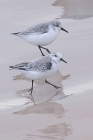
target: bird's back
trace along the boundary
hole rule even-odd
[[[17,34],[23,35],[36,34],[40,34],[47,33],[49,29],[49,23],[51,22],[48,22],[44,23],[38,24],[32,27],[31,27],[25,31],[21,32],[20,32]]]
[[[40,57],[40,58],[35,60],[28,63],[22,63],[14,66],[10,66],[10,68],[15,69],[27,71],[37,71],[44,72],[51,69],[52,65],[52,60],[50,56],[42,56],[44,57]]]

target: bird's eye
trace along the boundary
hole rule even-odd
[[[55,26],[60,27],[58,25]]]
[[[54,56],[57,57],[57,55]]]

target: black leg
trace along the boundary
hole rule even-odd
[[[32,79],[32,84],[31,91],[30,95],[32,96],[33,86],[34,79],[33,81]]]
[[[41,46],[38,46],[40,51],[42,55],[43,57],[44,55],[41,49]]]
[[[50,55],[52,53],[46,48],[40,46],[41,48],[46,50]]]
[[[34,80],[32,80],[32,84],[31,89],[28,90],[28,92],[31,91],[30,95],[32,95],[33,88],[33,84]]]
[[[32,86],[30,90],[27,92],[31,91],[31,93],[30,94],[34,103],[35,106],[35,102],[34,99],[32,95],[33,88],[33,84],[34,80],[32,80]]]
[[[45,81],[46,83],[51,85],[57,89],[62,87],[59,87],[50,83],[45,79]]]
[[[30,89],[29,89],[28,92],[32,90]]]

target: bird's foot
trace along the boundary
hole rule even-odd
[[[53,86],[57,89],[61,88],[62,87],[55,86]]]
[[[46,49],[49,54],[51,54],[51,52],[47,49]]]

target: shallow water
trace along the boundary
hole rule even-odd
[[[86,140],[92,140],[93,138],[92,131],[93,133],[93,126],[91,126],[93,117],[92,110],[93,102],[92,104],[93,82],[93,67],[92,63],[93,57],[93,31],[92,33],[93,25],[93,7],[93,0],[80,0],[77,2],[76,0],[72,1],[57,0],[57,1],[52,0],[42,1],[41,0],[35,1],[27,1],[23,0],[19,1],[3,0],[5,1],[0,0],[0,38],[1,36],[0,45],[0,127],[0,138],[3,140],[18,140],[47,139],[47,140],[51,139],[79,140],[77,139]],[[33,95],[36,105],[34,107],[33,103],[29,97],[29,93],[27,92],[31,86],[31,81],[25,78],[22,74],[17,71],[13,71],[9,70],[9,65],[14,65],[18,63],[30,61],[35,58],[41,56],[38,48],[24,41],[18,37],[10,34],[10,33],[15,32],[22,31],[36,24],[41,22],[53,20],[54,19],[58,19],[62,24],[63,28],[69,31],[69,34],[64,32],[60,32],[58,38],[51,44],[47,46],[50,51],[53,52],[59,51],[63,54],[63,58],[69,63],[61,63],[60,68],[60,72],[57,73],[52,77],[48,79],[50,82],[61,87],[61,89],[57,90],[44,82],[43,80],[35,81]],[[47,54],[46,52],[43,53]]]

